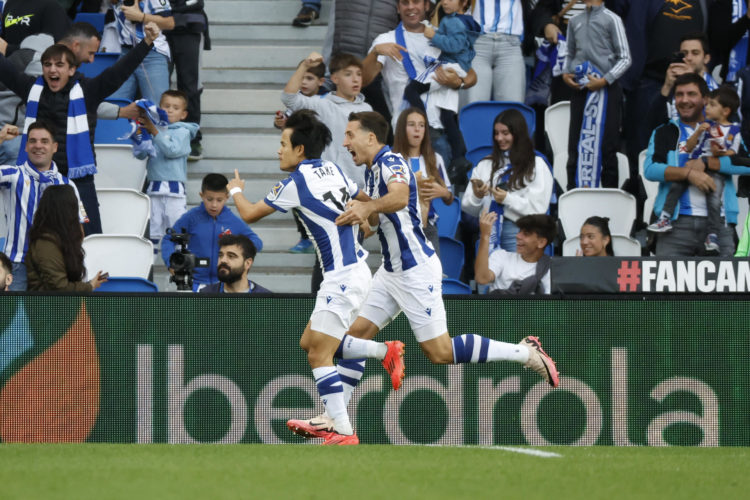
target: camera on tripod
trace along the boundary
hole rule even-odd
[[[168,237],[176,246],[176,251],[169,257],[169,268],[173,270],[174,274],[170,277],[170,282],[174,282],[177,286],[178,291],[192,291],[193,279],[193,270],[196,268],[205,268],[209,267],[210,259],[203,257],[197,257],[189,251],[188,245],[191,235],[183,228],[179,234],[173,228],[168,228],[167,233]]]

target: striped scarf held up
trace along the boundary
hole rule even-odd
[[[67,177],[71,179],[77,179],[97,172],[96,166],[90,140],[86,107],[82,88],[80,82],[76,81],[70,91],[68,109],[66,133],[66,151],[68,163],[68,170]],[[39,107],[39,102],[44,86],[44,77],[39,76],[30,90],[26,105],[26,114],[22,139],[17,164],[20,165],[26,162],[28,158],[25,149],[29,126],[36,121]]]

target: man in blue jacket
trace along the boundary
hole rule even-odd
[[[204,286],[219,281],[217,269],[220,236],[227,234],[240,234],[248,237],[253,243],[258,251],[262,251],[263,241],[238,217],[227,208],[225,204],[229,196],[227,189],[228,180],[224,175],[212,173],[205,176],[202,182],[200,195],[202,200],[201,205],[190,210],[177,220],[173,228],[178,234],[184,229],[191,236],[188,247],[189,251],[200,258],[209,258],[209,264],[207,268],[195,268],[193,276],[193,291],[198,291]],[[169,267],[169,257],[174,253],[175,245],[170,239],[165,237],[162,241],[161,251],[164,262]]]

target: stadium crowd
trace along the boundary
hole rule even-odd
[[[480,290],[506,294],[550,293],[550,256],[561,255],[565,241],[579,240],[577,254],[585,257],[618,255],[617,241],[633,242],[642,254],[668,258],[703,255],[748,256],[748,230],[738,239],[739,196],[750,196],[750,158],[741,137],[750,134],[750,68],[747,64],[750,18],[745,0],[440,0],[353,0],[333,2],[325,48],[302,59],[280,93],[279,110],[268,122],[283,131],[294,112],[312,109],[333,137],[319,158],[333,163],[360,189],[368,189],[364,163],[345,139],[353,114],[377,111],[391,124],[386,143],[406,160],[419,192],[417,203],[426,241],[443,260],[444,274]],[[202,159],[199,66],[201,50],[211,48],[203,0],[92,1],[0,0],[0,186],[5,232],[0,285],[11,290],[93,290],[108,279],[100,270],[83,268],[82,235],[50,229],[50,215],[40,221],[35,217],[47,196],[77,195],[79,207],[64,220],[78,216],[86,236],[102,232],[96,189],[96,121],[130,118],[134,156],[147,161],[146,193],[151,201],[150,236],[170,272],[175,244],[164,235],[168,228],[185,228],[191,236],[189,250],[209,260],[207,268],[195,269],[193,290],[207,292],[269,292],[251,280],[251,265],[264,242],[224,204],[243,190],[238,175],[209,174],[202,180],[200,206],[186,210],[187,161]],[[575,214],[583,224],[571,235],[559,221],[567,216],[559,199],[596,191],[614,195]],[[314,254],[316,242],[304,217],[294,210],[301,240],[288,251]],[[86,76],[79,70],[105,50],[120,54],[118,61],[94,76]],[[304,0],[292,24],[303,29],[320,17],[320,2]],[[614,225],[613,206],[622,195],[635,200],[635,218]],[[546,109],[568,101],[568,122],[545,125]],[[106,13],[102,29],[75,19],[81,12]],[[319,290],[323,265],[318,251],[311,291]],[[462,273],[451,277],[447,271],[458,252],[465,263]],[[451,206],[461,208],[458,224],[444,233]],[[643,217],[644,203],[650,195],[654,212]],[[647,195],[647,183],[659,184],[655,194]],[[176,75],[176,89],[169,90],[171,71]],[[75,189],[46,189],[63,183]],[[492,141],[477,146],[484,135]]]

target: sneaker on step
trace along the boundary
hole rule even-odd
[[[385,343],[388,348],[385,358],[382,361],[383,366],[390,375],[392,384],[394,390],[397,390],[401,387],[403,379],[405,375],[405,366],[403,358],[405,347],[404,343],[400,341],[386,341]]]
[[[202,150],[203,152],[202,146],[200,142],[192,142],[191,145],[191,150],[188,156],[188,161],[198,161],[202,159]]]
[[[718,253],[720,250],[719,240],[717,235],[714,233],[710,233],[707,237],[705,243],[705,248],[707,252],[711,252]]]
[[[287,426],[290,431],[307,439],[314,438],[327,438],[334,430],[334,420],[324,413],[322,414],[307,420],[287,420]]]
[[[313,8],[307,6],[303,6],[294,19],[291,25],[298,27],[307,27],[311,25],[312,21],[319,18],[319,12]]]
[[[522,340],[519,344],[527,347],[529,351],[529,356],[528,360],[523,366],[534,371],[544,378],[553,388],[559,386],[559,375],[555,363],[549,355],[542,349],[541,344],[538,338],[533,336],[528,336]]]
[[[660,233],[672,231],[673,227],[670,218],[666,217],[660,217],[657,221],[647,226],[647,231]]]
[[[334,431],[329,433],[322,445],[358,445],[359,441],[358,436],[354,433],[350,435],[340,434]]]
[[[314,247],[312,241],[308,239],[301,239],[293,246],[288,250],[292,253],[300,254],[302,253],[306,254],[310,253],[314,253]]]

